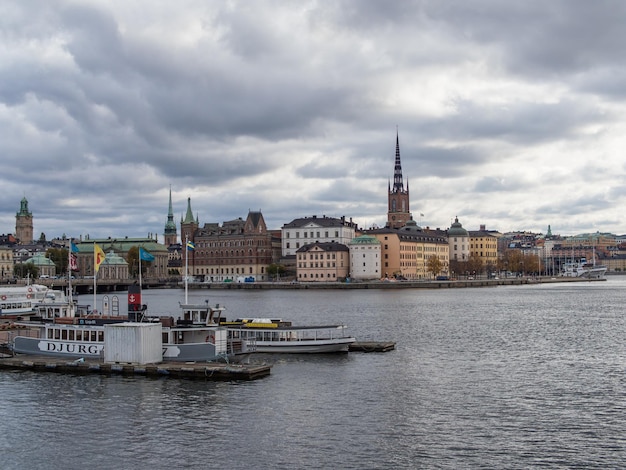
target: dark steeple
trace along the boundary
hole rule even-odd
[[[177,228],[174,219],[173,209],[172,202],[171,188],[170,186],[169,197],[169,204],[167,220],[164,231],[165,245],[168,246],[177,243]]]
[[[400,154],[398,130],[396,136],[396,146],[394,170],[394,178],[393,187],[388,183],[388,203],[387,226],[393,228],[399,228],[405,226],[408,221],[411,220],[411,214],[409,208],[409,194],[408,179],[406,189],[404,188]]]
[[[397,131],[396,144],[395,162],[394,171],[394,179],[393,192],[404,192],[403,178],[402,173],[401,161],[400,157],[399,140],[398,132]]]

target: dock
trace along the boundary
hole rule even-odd
[[[356,341],[356,342],[349,344],[349,352],[386,352],[391,351],[395,349],[395,342],[383,341],[384,342],[368,341]]]
[[[0,369],[27,370],[41,372],[50,372],[74,374],[92,374],[138,376],[158,378],[197,379],[216,381],[247,381],[254,380],[268,376],[272,366],[264,364],[239,364],[200,362],[187,363],[181,362],[166,362],[155,364],[139,364],[105,363],[100,360],[71,360],[42,356],[24,356],[0,357]]]

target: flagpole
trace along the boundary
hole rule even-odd
[[[71,276],[72,268],[71,270],[72,264],[72,242],[71,237],[69,241],[68,252],[68,296],[70,305],[71,305],[73,301],[72,296]]]
[[[184,284],[185,292],[185,304],[189,303],[188,302],[188,285],[187,287],[188,281],[188,250],[189,252],[188,245],[188,237],[186,237],[184,251],[185,249],[185,280]]]
[[[142,278],[141,259],[141,247],[139,250],[139,285],[140,291],[141,293],[142,285]]]
[[[96,244],[95,241],[93,245],[94,261],[94,276],[93,297],[93,312],[96,313],[97,311],[96,306],[97,308],[96,301],[96,295],[97,285],[96,283],[97,271],[96,256],[97,258],[96,248]]]

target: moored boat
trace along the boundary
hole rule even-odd
[[[37,284],[22,286],[4,286],[0,287],[0,320],[12,320],[36,314],[35,309],[38,303],[44,299],[48,294],[53,292],[48,287]]]
[[[135,348],[134,344],[121,345],[117,342],[109,341],[109,337],[119,337],[111,328],[122,325],[136,328],[137,334],[141,337],[139,326],[147,323],[158,324],[160,331],[159,340],[151,339],[147,347],[153,349],[158,348],[161,352],[161,360],[166,361],[203,362],[234,359],[238,355],[246,354],[253,351],[254,341],[233,340],[229,339],[227,329],[212,320],[216,309],[206,305],[181,305],[183,310],[181,319],[175,321],[173,317],[148,317],[143,311],[140,318],[133,312],[134,321],[129,321],[129,317],[119,316],[83,315],[77,314],[77,307],[71,302],[54,304],[41,302],[38,307],[38,314],[27,321],[14,322],[9,345],[13,353],[22,354],[65,357],[69,359],[92,358],[105,358],[108,348]]]
[[[256,352],[269,353],[325,353],[348,352],[350,344],[356,342],[355,338],[347,334],[347,327],[343,325],[297,326],[293,326],[291,322],[275,319],[244,318],[233,321],[220,321],[220,324],[226,326],[230,338],[246,341],[252,340],[256,341]]]
[[[566,277],[572,277],[592,279],[603,279],[607,271],[607,267],[603,265],[596,265],[593,263],[588,263],[584,258],[576,262],[568,262],[563,264],[561,276]]]

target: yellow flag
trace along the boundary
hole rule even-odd
[[[100,246],[94,243],[94,273],[97,273],[102,262],[103,262],[105,258],[105,254]]]

